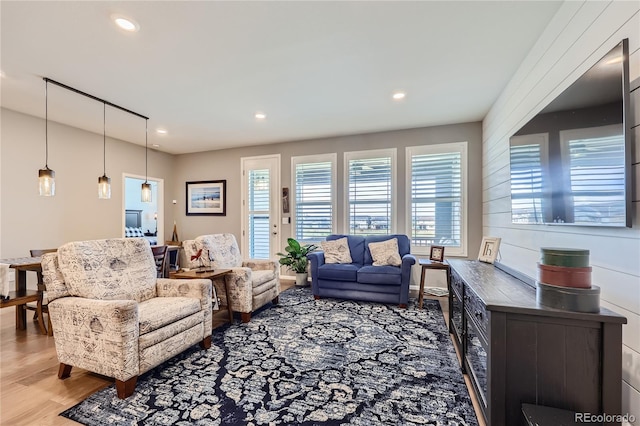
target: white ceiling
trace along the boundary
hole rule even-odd
[[[44,76],[149,117],[149,144],[160,144],[159,150],[176,154],[287,141],[482,120],[560,5],[559,1],[353,2],[277,2],[149,1],[145,2],[1,1],[0,102],[2,107],[44,118]],[[102,104],[49,84],[49,119],[102,134]],[[144,120],[107,107],[107,136],[144,145]],[[109,16],[117,13],[135,19],[141,28],[135,33],[127,33],[115,26]],[[397,103],[390,98],[395,90],[407,91],[406,99]],[[268,115],[262,122],[253,117],[258,110]],[[159,127],[169,130],[164,137],[154,132]]]

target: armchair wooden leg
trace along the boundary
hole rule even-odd
[[[125,381],[121,381],[116,379],[115,383],[116,385],[117,395],[119,399],[124,399],[132,395],[134,391],[136,384],[138,375],[133,377]]]
[[[403,303],[399,304],[399,308],[403,309],[407,309],[407,304],[401,304]]]
[[[69,377],[70,377],[70,373],[73,366],[65,364],[64,363],[60,363],[59,367],[58,378],[63,380]]]
[[[242,312],[241,315],[241,319],[243,323],[247,323],[250,322],[251,317],[251,313],[246,313]]]
[[[53,330],[52,326],[51,317],[49,313],[47,315],[48,323],[47,328],[47,332],[48,336],[53,336]]]
[[[210,336],[206,336],[200,343],[200,347],[203,349],[208,349],[211,347],[212,341],[212,337]]]
[[[320,298],[320,296],[318,295],[314,295],[314,299],[317,300],[321,299]]]
[[[37,306],[36,310],[37,320],[40,330],[41,334],[46,335],[47,335],[47,330],[44,321],[42,303],[42,294],[37,302]]]
[[[275,306],[276,305],[279,303],[279,296],[276,296],[273,300],[272,298],[272,302]]]

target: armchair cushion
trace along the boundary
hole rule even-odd
[[[275,279],[277,274],[272,270],[255,270],[251,272],[251,281],[254,288],[259,286],[267,282]]]
[[[138,308],[140,336],[150,332],[189,316],[201,310],[199,299],[182,297],[156,297],[140,303]]]
[[[106,240],[77,241],[62,245],[58,250],[58,262],[70,295],[92,299],[111,300],[120,300],[131,299],[140,302],[156,296],[156,266],[150,247],[149,242],[143,239],[112,239]]]

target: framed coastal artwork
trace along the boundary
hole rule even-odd
[[[226,216],[226,180],[213,180],[211,181],[200,181],[186,182],[186,215],[213,215]]]

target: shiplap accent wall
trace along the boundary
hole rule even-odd
[[[589,249],[593,283],[601,287],[601,305],[627,317],[628,323],[623,328],[623,355],[622,410],[635,416],[636,422],[640,422],[640,126],[640,88],[630,93],[636,104],[633,124],[633,190],[632,229],[601,228],[543,225],[515,225],[511,223],[510,204],[509,137],[624,38],[629,39],[631,81],[640,78],[640,1],[584,2],[567,1],[563,4],[483,121],[483,235],[503,238],[500,250],[501,262],[532,277],[536,276],[540,247],[572,247]]]

